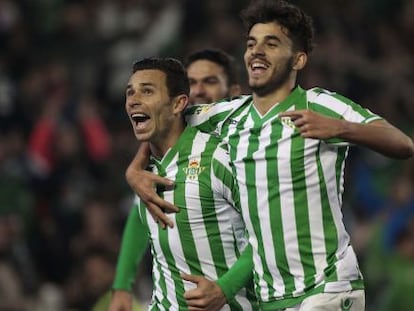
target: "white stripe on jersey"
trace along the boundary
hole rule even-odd
[[[364,121],[364,117],[354,110],[352,106],[328,94],[321,93],[315,98],[313,102],[321,105],[333,111],[342,116],[347,120],[351,122],[361,123]]]
[[[335,166],[338,154],[331,150],[330,146],[324,145],[326,144],[321,144],[321,152],[320,150],[322,167],[326,187],[332,214],[338,234],[338,247],[337,254],[344,252],[349,243],[349,236],[346,231],[342,220],[342,216],[341,207],[339,197],[337,186],[336,177],[336,171]],[[343,182],[343,176],[341,176],[341,185]],[[340,174],[343,175],[343,172]]]
[[[159,284],[161,278],[160,271],[163,271],[164,276],[165,282],[166,280],[167,297],[164,296],[161,290],[160,286],[154,286],[154,294],[157,298],[158,301],[162,301],[165,298],[173,304],[177,304],[175,292],[175,286],[174,282],[168,282],[173,279],[171,273],[170,269],[168,267],[167,263],[163,261],[162,257],[166,257],[165,256],[159,244],[158,231],[158,227],[151,215],[147,211],[146,218],[149,228],[155,228],[155,230],[152,230],[153,241],[152,246],[154,251],[152,252],[154,269],[153,267],[153,273],[155,277],[154,284]],[[160,303],[159,306],[163,306]]]
[[[261,226],[262,237],[264,246],[264,252],[267,264],[273,278],[273,287],[280,293],[285,293],[285,287],[282,279],[276,265],[275,246],[273,242],[273,235],[269,234],[262,234],[268,232],[272,232],[271,224],[270,209],[273,208],[269,205],[267,189],[269,189],[267,174],[268,169],[267,167],[268,161],[256,161],[256,183],[261,185],[255,189],[260,189],[261,191],[257,193],[258,205],[258,211],[259,217],[262,221]],[[268,121],[261,132],[259,143],[258,151],[255,152],[254,157],[256,159],[265,159],[265,149],[271,142],[271,125]]]
[[[201,269],[204,275],[210,277],[215,280],[217,277],[216,271],[214,267],[214,262],[208,238],[208,233],[206,229],[205,224],[203,221],[201,205],[198,182],[193,182],[187,179],[185,188],[186,196],[186,202],[189,224],[193,235],[196,240],[195,246],[198,259],[199,257]],[[194,142],[198,142],[193,144],[189,160],[194,160],[191,155],[199,153],[199,150],[204,150],[207,140],[198,138],[200,136],[200,132],[195,136]],[[199,157],[197,160],[200,161]],[[194,208],[196,206],[199,208]]]
[[[291,167],[283,164],[290,163],[290,160],[277,160],[278,168],[280,193],[281,215],[282,217],[283,233],[288,264],[291,272],[295,275],[304,275],[303,268],[299,251],[299,244],[297,238],[297,228],[295,212],[294,194],[291,182],[292,180],[292,176]],[[282,159],[291,158],[291,140],[289,139],[284,143],[279,144],[277,159]],[[303,292],[304,287],[303,280],[296,278],[294,280],[296,289],[293,293],[293,295]],[[282,139],[289,137],[293,134],[293,129],[285,126],[282,131]]]
[[[186,260],[185,254],[186,240],[182,239],[184,232],[179,232],[180,228],[189,226],[193,240],[189,241],[190,246],[194,245],[196,254],[190,254],[194,259],[186,259],[195,261],[195,267],[199,267],[206,278],[211,279],[218,278],[212,250],[216,245],[210,245],[208,222],[216,215],[218,223],[220,239],[223,244],[224,260],[228,268],[237,260],[236,247],[241,251],[246,244],[246,235],[236,233],[242,226],[243,222],[240,214],[231,205],[233,193],[220,179],[232,176],[227,151],[217,146],[218,140],[200,132],[195,132],[193,128],[189,135],[195,135],[191,143],[192,149],[187,160],[183,159],[183,154],[179,148],[171,152],[177,152],[168,163],[160,162],[152,168],[156,174],[159,166],[166,170],[166,177],[175,181],[179,178],[180,186],[172,190],[164,191],[164,199],[170,202],[185,200],[182,204],[188,218],[188,222],[177,214],[168,215],[176,225],[172,228],[168,228],[168,246],[173,257],[176,268],[181,272],[192,273],[192,262]],[[167,262],[168,258],[162,250],[165,244],[160,244],[160,236],[164,233],[154,221],[148,210],[145,210],[145,216],[150,232],[154,259],[154,279],[154,294],[159,302],[156,307],[162,308],[161,302],[167,300],[174,310],[178,306],[177,291],[181,291],[176,284],[183,284],[185,291],[195,288],[196,284],[178,279],[175,272],[171,273]],[[228,169],[227,173],[221,169],[217,177],[211,167],[211,160],[220,162]],[[236,298],[239,302],[242,310],[251,310],[251,303],[239,293]],[[204,163],[196,173],[187,172],[188,165],[193,161],[189,160],[197,160],[197,164]],[[208,189],[212,189],[212,197],[207,197],[205,202],[201,202],[200,194],[200,187],[205,189],[204,193],[209,193]],[[164,296],[159,281],[165,278],[166,288]],[[214,150],[213,156],[209,151],[205,156],[204,152],[207,145]],[[209,174],[210,179],[202,174],[203,183],[199,182],[198,177],[203,172]],[[208,215],[203,215],[203,207],[209,208]],[[223,310],[229,310],[227,305]],[[177,224],[181,219],[185,221]],[[207,185],[203,181],[211,183]],[[175,198],[175,194],[181,196]],[[164,156],[164,160],[169,158]]]
[[[323,270],[327,265],[326,250],[324,230],[322,219],[323,219],[322,208],[322,202],[320,194],[321,189],[319,184],[317,160],[315,151],[319,144],[314,142],[316,141],[311,139],[305,139],[305,150],[311,151],[312,157],[305,157],[305,164],[306,176],[310,177],[305,179],[308,203],[312,208],[312,213],[309,213],[309,222],[311,237],[311,242],[313,253],[313,260],[316,268],[317,274],[315,277],[316,281],[316,284],[321,284],[324,278]]]

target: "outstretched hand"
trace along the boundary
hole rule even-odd
[[[189,275],[182,273],[181,276],[184,280],[191,282],[197,285],[197,288],[192,289],[185,292],[184,297],[188,306],[190,311],[213,311],[220,310],[226,303],[226,298],[220,287],[213,281],[211,281],[202,276]]]
[[[297,110],[295,111],[289,111],[280,113],[279,116],[281,119],[286,118],[290,118],[290,119],[301,134],[302,137],[306,138],[321,139],[321,140],[336,137],[343,131],[344,123],[345,121],[325,116],[310,110]]]
[[[141,143],[138,153],[128,167],[126,173],[126,178],[129,185],[145,204],[148,210],[156,222],[160,224],[162,228],[166,228],[168,226],[172,228],[174,226],[172,220],[164,213],[173,212],[177,212],[179,211],[177,207],[159,197],[155,190],[155,185],[162,185],[168,187],[173,186],[173,182],[166,178],[164,178],[145,170],[149,161],[149,143]]]

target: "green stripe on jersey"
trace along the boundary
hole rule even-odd
[[[221,141],[216,137],[202,133],[194,128],[187,127],[175,145],[169,149],[162,160],[152,159],[153,171],[159,175],[171,179],[176,183],[174,189],[159,189],[159,195],[179,208],[179,213],[167,215],[172,218],[175,224],[174,228],[161,229],[154,221],[148,211],[141,207],[141,217],[146,219],[149,228],[153,257],[154,292],[151,310],[163,309],[187,310],[187,306],[183,297],[184,292],[195,286],[189,282],[184,282],[180,276],[182,272],[195,275],[203,275],[209,279],[217,279],[220,275],[224,274],[235,261],[247,242],[245,236],[239,234],[235,228],[242,228],[242,217],[229,202],[239,201],[237,189],[229,163],[229,159],[226,149],[221,147]],[[231,310],[255,310],[242,291],[229,304]]]
[[[225,258],[222,241],[219,239],[213,239],[210,237],[216,237],[220,235],[220,230],[218,225],[218,221],[216,216],[215,209],[210,209],[211,203],[205,200],[201,200],[201,208],[203,216],[203,220],[208,220],[208,223],[204,223],[205,228],[207,233],[209,245],[212,252],[213,260],[215,264],[215,270],[216,275],[220,276],[227,271]],[[202,176],[200,176],[199,185],[200,183],[199,192],[201,198],[213,198],[214,195],[212,190],[213,188],[211,182],[211,174],[205,174]],[[208,156],[202,156],[205,154],[213,154],[216,145],[208,145],[205,149],[202,154],[200,165],[202,167],[209,167],[214,159]],[[216,139],[218,138],[210,137],[210,139]],[[201,185],[206,185],[204,187]]]
[[[282,220],[282,211],[280,199],[280,194],[278,185],[279,183],[278,164],[277,162],[278,146],[277,142],[280,138],[282,134],[282,127],[280,123],[274,121],[272,124],[272,134],[270,137],[270,143],[265,150],[266,159],[270,159],[267,163],[267,176],[274,176],[275,182],[268,183],[267,188],[269,195],[269,218],[276,221],[270,221],[271,231],[275,233],[272,235],[273,247],[275,252],[276,262],[278,262],[282,270],[289,271],[288,261],[287,260],[285,244],[283,231],[283,227],[278,225]],[[294,290],[294,277],[282,279],[286,289],[291,291]],[[269,297],[275,296],[274,289],[269,289]],[[275,281],[269,279],[268,283],[271,284]],[[274,203],[271,206],[270,202]]]
[[[342,202],[344,161],[347,155],[349,143],[339,140],[322,141],[302,138],[289,118],[278,119],[279,112],[290,110],[310,109],[326,116],[361,123],[369,122],[380,118],[341,95],[317,88],[305,91],[298,86],[284,101],[273,106],[265,115],[261,116],[251,103],[251,97],[246,97],[217,105],[204,113],[188,119],[191,125],[197,125],[209,120],[211,126],[229,145],[230,156],[239,186],[242,211],[253,249],[255,272],[256,293],[260,298],[262,306],[267,310],[282,308],[301,301],[306,296],[317,292],[326,291],[351,290],[354,283],[359,285],[361,278],[354,253],[349,245],[349,238],[342,221],[341,206]]]
[[[324,271],[326,278],[326,282],[333,281],[337,280],[336,268],[335,263],[337,259],[336,256],[336,252],[338,248],[338,243],[337,239],[338,235],[336,228],[332,225],[334,222],[334,217],[332,214],[331,206],[329,200],[329,196],[323,170],[323,165],[320,157],[321,155],[320,149],[319,147],[316,155],[319,181],[320,194],[321,200],[322,218],[323,232],[325,248],[327,255],[326,262],[327,260],[327,265]]]
[[[296,226],[298,241],[300,258],[304,271],[304,284],[305,288],[311,288],[315,281],[316,269],[314,263],[311,239],[311,233],[309,221],[310,217],[309,216],[308,196],[307,191],[303,190],[307,188],[306,183],[305,150],[305,140],[300,138],[299,132],[292,136],[290,155],[291,159],[290,163],[291,175],[296,177],[292,181],[292,187],[294,199]],[[295,288],[290,289],[292,292]]]

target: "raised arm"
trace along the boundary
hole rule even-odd
[[[178,208],[159,197],[155,190],[155,185],[173,186],[173,182],[168,179],[158,176],[146,170],[149,160],[149,143],[141,143],[136,155],[128,167],[125,174],[126,175],[126,179],[129,185],[145,204],[155,221],[157,221],[164,229],[166,226],[173,227],[173,223],[164,212],[178,212]]]
[[[372,122],[362,124],[348,121],[341,119],[337,119],[325,116],[310,110],[299,110],[295,111],[285,112],[279,115],[280,118],[290,117],[303,137],[308,138],[323,139],[339,138],[353,144],[364,146],[389,157],[401,159],[406,159],[414,155],[414,145],[411,138],[385,120],[376,120]]]

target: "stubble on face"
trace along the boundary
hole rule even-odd
[[[249,80],[249,86],[252,91],[259,96],[263,97],[271,93],[280,88],[287,83],[291,74],[293,67],[293,63],[294,61],[293,56],[288,59],[282,63],[279,63],[275,73],[273,73],[269,80],[261,84],[252,83],[250,78]]]
[[[292,73],[294,64],[294,55],[292,49],[292,42],[286,30],[276,22],[270,22],[268,23],[258,23],[252,27],[247,38],[246,49],[244,57],[246,67],[248,74],[248,78],[249,86],[256,95],[263,96],[276,91],[288,83]]]

